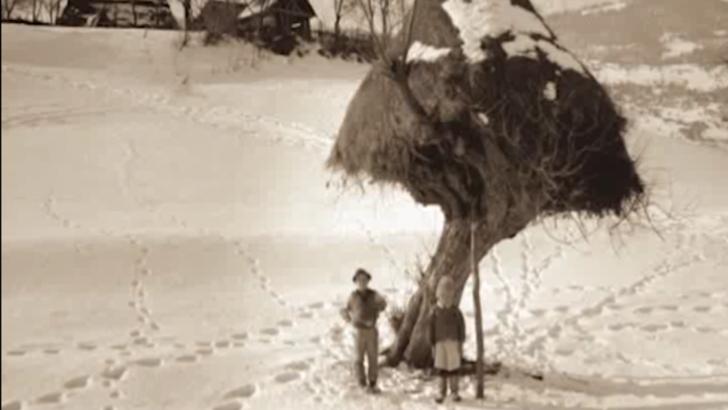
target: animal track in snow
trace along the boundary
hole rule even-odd
[[[82,376],[70,380],[64,383],[64,388],[71,390],[75,390],[82,389],[86,388],[90,386],[92,382],[91,376]]]
[[[53,392],[44,395],[36,399],[36,403],[41,404],[59,404],[65,402],[66,398],[65,393],[61,392]]]
[[[295,380],[299,379],[301,376],[298,372],[289,371],[291,372],[285,372],[274,376],[274,380],[279,383],[288,383]]]
[[[84,342],[85,343],[80,343],[76,346],[81,350],[88,351],[94,351],[99,347],[96,345],[97,344]]]
[[[116,381],[120,381],[124,379],[128,373],[128,368],[124,366],[120,366],[116,367],[111,367],[107,369],[102,372],[102,378],[108,379]]]
[[[11,350],[7,352],[8,357],[9,356],[17,357],[24,356],[27,352],[24,350]]]
[[[224,397],[226,399],[246,399],[254,396],[257,391],[256,385],[252,384],[247,384],[242,386],[227,393]]]
[[[683,328],[687,327],[687,325],[684,321],[680,320],[674,320],[669,323],[670,326],[674,328]]]
[[[546,315],[546,310],[542,309],[532,309],[528,312],[535,317],[541,317],[545,315]]]
[[[560,356],[570,356],[574,353],[573,349],[563,348],[557,348],[554,353]]]
[[[204,356],[210,356],[214,354],[214,349],[210,348],[199,348],[201,349],[197,349],[196,352],[197,353]]]
[[[11,401],[2,405],[1,410],[24,410],[26,406],[24,402],[20,401]]]
[[[191,354],[187,354],[189,355],[184,355],[180,356],[175,359],[177,362],[184,363],[194,363],[198,361],[199,357],[195,355]]]
[[[279,334],[281,332],[276,328],[264,328],[266,329],[262,329],[261,332],[264,335],[271,336],[275,336]]]
[[[696,331],[700,333],[717,333],[717,330],[711,327],[705,326],[698,326],[700,327],[696,327],[695,330]]]
[[[301,371],[306,371],[310,368],[310,364],[308,362],[304,361],[299,361],[297,362],[293,362],[286,365],[285,368],[290,370],[303,372]]]
[[[135,361],[136,365],[137,364],[144,367],[160,367],[164,364],[164,360],[160,358],[145,358]]]
[[[664,324],[650,324],[646,325],[643,325],[640,329],[647,332],[652,333],[653,333],[666,330],[670,327],[669,326]]]
[[[652,313],[653,309],[652,307],[639,307],[634,310],[634,313],[641,315],[646,315]]]
[[[239,340],[239,341],[248,339],[248,335],[247,332],[241,332],[239,333],[233,334],[232,337],[235,340]]]
[[[229,402],[217,406],[212,409],[215,410],[241,410],[243,409],[243,405],[241,403],[237,402]]]
[[[571,309],[567,306],[562,305],[555,307],[553,310],[559,313],[564,314],[568,313],[570,310]]]

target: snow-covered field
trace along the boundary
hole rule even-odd
[[[409,409],[434,408],[537,409],[728,409],[728,183],[728,153],[725,142],[728,83],[725,69],[702,60],[714,45],[671,28],[666,38],[700,43],[700,59],[681,48],[680,62],[661,58],[674,52],[675,44],[667,40],[654,61],[637,64],[607,57],[621,53],[614,43],[590,56],[589,64],[623,104],[633,124],[628,142],[653,190],[652,221],[590,228],[587,242],[570,220],[547,221],[500,245],[483,264],[487,359],[503,361],[506,371],[487,380],[486,400],[436,406],[432,400],[436,382],[406,368],[383,370],[381,396],[361,394],[348,373],[352,342],[336,312],[350,290],[351,271],[362,265],[375,273],[374,285],[395,305],[402,304],[413,284],[409,271],[432,250],[441,221],[437,210],[418,207],[404,194],[370,187],[342,189],[322,165],[346,104],[368,67],[310,56],[300,59],[260,56],[239,45],[177,50],[178,34],[129,30],[59,29],[2,25],[2,409]],[[630,2],[626,5],[573,13],[572,19],[630,12]],[[582,50],[565,16],[556,28],[581,56]],[[392,339],[385,320],[380,321],[383,340]],[[465,299],[462,309],[472,318],[471,301]],[[525,375],[542,372],[543,382]]]

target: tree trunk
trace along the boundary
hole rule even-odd
[[[36,23],[38,19],[38,13],[37,11],[39,7],[38,2],[38,0],[32,0],[31,5],[31,22]]]
[[[192,17],[192,9],[191,0],[182,0],[183,5],[184,17],[184,36],[182,44],[182,48],[183,47],[187,46],[189,42],[189,31],[191,23]]]
[[[456,289],[456,300],[458,304],[471,270],[471,222],[464,220],[454,220],[446,222],[435,253],[427,269],[419,289],[410,299],[404,319],[398,331],[395,343],[387,350],[387,363],[395,366],[403,360],[413,367],[420,368],[426,368],[433,365],[432,349],[428,336],[429,328],[429,316],[434,303],[435,288],[440,279],[444,276],[452,276]],[[472,253],[477,261],[481,260],[495,242],[493,236],[486,233],[484,224],[478,224]]]
[[[333,48],[335,53],[338,53],[340,45],[340,24],[341,16],[338,14],[336,14],[334,24],[334,41]]]

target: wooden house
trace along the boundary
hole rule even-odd
[[[120,27],[165,28],[170,29],[178,27],[172,14],[167,0],[68,0],[63,12],[58,21],[58,25],[77,26]]]
[[[317,15],[308,0],[263,0],[263,2],[251,3],[238,15],[238,25],[240,32],[244,35],[252,34],[263,39],[273,40],[298,36],[305,39],[311,39],[311,29],[310,20]]]

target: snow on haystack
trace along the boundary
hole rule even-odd
[[[541,53],[551,62],[564,69],[570,69],[580,73],[585,74],[583,67],[571,54],[545,39],[553,39],[553,35],[540,18],[534,13],[522,7],[511,4],[510,0],[479,1],[468,0],[447,0],[441,5],[459,32],[459,36],[463,44],[462,49],[469,62],[474,63],[481,62],[487,58],[486,52],[482,46],[482,41],[487,38],[497,38],[506,33],[510,33],[514,37],[512,41],[502,42],[503,50],[510,56],[520,56],[537,59]]]
[[[556,65],[564,69],[570,69],[583,74],[585,73],[583,66],[568,52],[562,49],[550,42],[542,40],[535,40],[531,37],[527,35],[516,35],[514,40],[502,44],[503,50],[510,56],[522,56],[537,59],[539,52],[545,55],[547,59]]]
[[[677,35],[669,33],[666,33],[661,36],[660,41],[665,49],[662,55],[662,59],[670,59],[692,53],[704,47],[702,45],[689,41]]]
[[[546,84],[546,85],[544,89],[544,96],[547,100],[552,101],[556,100],[557,94],[555,82],[551,81]]]
[[[536,15],[521,7],[512,5],[510,0],[475,1],[459,0],[447,0],[441,6],[449,16],[453,24],[459,30],[459,36],[463,43],[463,52],[471,63],[478,63],[488,58],[481,46],[482,40],[487,37],[495,38],[509,31],[514,34],[535,34],[550,38],[553,36],[544,24]]]
[[[596,78],[602,83],[610,85],[632,84],[644,86],[682,86],[692,91],[709,92],[728,87],[728,68],[720,66],[709,69],[693,64],[684,64],[661,66],[638,65],[634,66],[627,66],[616,64],[605,64],[594,65]]]
[[[419,41],[414,41],[410,47],[408,52],[407,59],[409,61],[414,61],[433,62],[449,54],[451,50],[450,48],[440,48],[424,44]]]
[[[485,125],[488,125],[490,122],[490,120],[486,113],[479,113],[478,116],[479,120]]]

